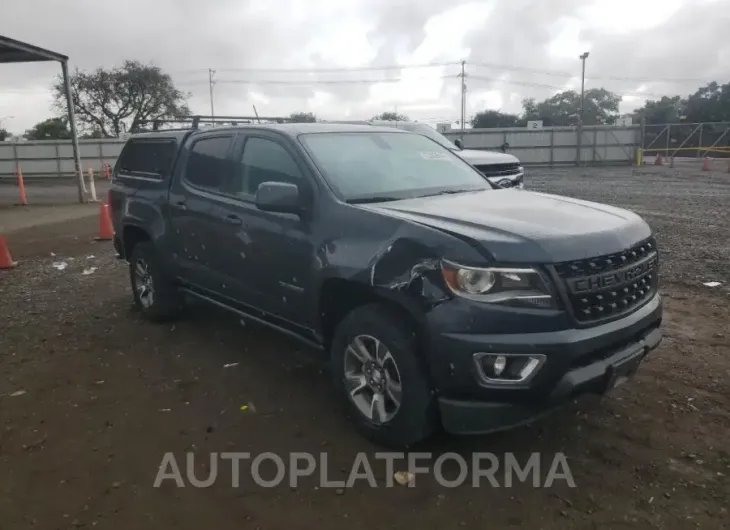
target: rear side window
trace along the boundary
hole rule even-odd
[[[149,140],[129,140],[126,145],[117,164],[120,174],[125,175],[163,179],[169,175],[176,149],[176,144],[173,140],[161,139]]]
[[[191,184],[200,188],[216,191],[221,191],[227,178],[231,171],[231,163],[227,156],[232,140],[232,136],[222,136],[218,137],[204,138],[197,141],[192,145],[186,168],[185,179]]]

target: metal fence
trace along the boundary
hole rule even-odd
[[[15,178],[18,166],[22,169],[24,178],[49,177],[74,177],[74,162],[72,145],[70,140],[49,140],[46,141],[0,142],[0,179]],[[113,166],[124,144],[124,140],[114,139],[79,140],[80,155],[83,169],[91,168],[96,172],[101,171],[104,164],[109,164]]]
[[[637,160],[637,149],[642,148],[647,153],[659,150],[670,154],[679,152],[683,156],[706,156],[709,151],[714,156],[730,156],[730,123],[705,123],[701,124],[677,124],[642,126],[584,126],[580,143],[577,127],[551,127],[539,129],[509,128],[454,130],[443,133],[449,139],[463,138],[464,148],[500,151],[504,144],[507,152],[516,155],[524,165],[568,166],[577,164],[578,159],[584,165],[631,165]],[[70,140],[50,141],[0,142],[0,179],[14,178],[18,166],[22,168],[23,174],[26,178],[73,176],[74,167],[72,146]],[[121,139],[79,140],[82,168],[100,171],[104,163],[114,165],[124,143]]]
[[[546,165],[550,166],[575,165],[579,159],[582,165],[630,165],[636,161],[636,151],[641,145],[641,126],[633,126],[584,126],[580,143],[577,127],[550,127],[538,129],[516,128],[468,129],[464,131],[450,131],[443,134],[450,139],[461,138],[465,148],[499,151],[503,145],[507,145],[506,152],[515,155],[524,165]]]
[[[703,123],[653,124],[644,126],[642,146],[644,152],[649,155],[660,154],[669,158],[678,157],[694,157],[699,158],[709,156],[720,158],[730,157],[730,122],[709,122]]]

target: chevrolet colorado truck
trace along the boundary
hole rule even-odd
[[[390,127],[320,124],[263,124],[154,132],[131,135],[115,165],[109,196],[118,254],[127,261],[134,300],[144,316],[155,321],[179,317],[188,296],[200,299],[285,333],[326,352],[333,377],[357,426],[369,437],[389,446],[408,446],[426,438],[440,426],[452,433],[485,433],[526,423],[582,393],[605,393],[628,379],[661,340],[662,304],[658,290],[658,248],[649,226],[637,214],[614,207],[554,195],[494,187],[486,177],[448,148],[427,137]]]

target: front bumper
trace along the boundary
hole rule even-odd
[[[521,170],[519,173],[501,176],[487,176],[487,179],[498,188],[503,189],[515,188],[520,189],[524,189],[524,170]]]
[[[439,403],[443,427],[449,432],[459,434],[473,434],[503,430],[530,422],[578,395],[586,393],[604,393],[634,374],[649,352],[658,346],[662,337],[660,329],[662,314],[661,298],[657,293],[652,300],[626,318],[591,328],[563,330],[552,332],[499,335],[474,335],[452,334],[441,341],[441,348],[447,345],[452,369],[450,377],[460,380],[458,385],[443,385]],[[543,353],[548,360],[526,388],[492,387],[481,379],[473,360],[474,354],[480,352],[521,353]]]

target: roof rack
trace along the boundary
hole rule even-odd
[[[188,124],[190,125],[164,130],[177,130],[198,129],[201,124],[222,125],[232,125],[256,123],[286,123],[291,122],[291,118],[281,117],[238,116],[215,116],[194,115],[176,119],[163,119],[143,120],[139,122],[141,128],[152,123],[152,130],[158,131],[162,125],[169,124]]]

